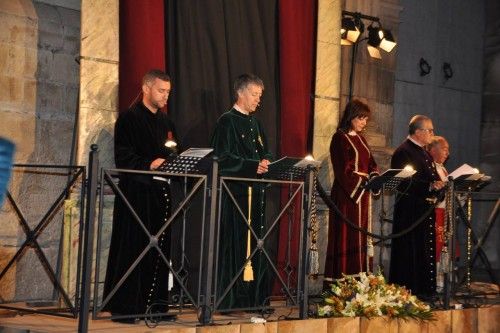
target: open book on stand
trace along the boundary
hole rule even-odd
[[[386,189],[391,190],[396,188],[402,180],[412,177],[416,172],[416,171],[412,169],[408,169],[389,169],[384,172],[378,176],[373,177],[365,184],[364,188],[367,190],[377,191],[381,189],[384,184]]]
[[[449,177],[452,177],[453,180],[460,180],[458,179],[467,180],[479,180],[483,178],[483,177],[487,177],[492,178],[479,172],[479,170],[467,164],[464,164],[459,167],[449,174]]]
[[[449,175],[450,178],[452,178],[458,191],[464,191],[471,190],[478,191],[487,185],[491,183],[491,177],[479,172],[479,169],[474,168],[467,164],[463,164],[451,173]]]

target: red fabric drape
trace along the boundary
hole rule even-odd
[[[281,131],[280,135],[281,149],[280,156],[304,157],[307,153],[308,135],[310,128],[310,122],[312,111],[312,100],[314,71],[315,43],[317,4],[317,0],[279,0],[279,29],[280,49],[279,53],[280,71]],[[291,265],[296,274],[299,237],[300,204],[297,200],[292,229],[291,258]],[[284,218],[280,223],[279,247],[278,252],[278,264],[281,269],[285,267],[288,224],[288,219]],[[276,282],[274,292],[278,293],[281,286]],[[286,193],[282,199],[286,201]]]
[[[128,0],[121,0],[120,3],[119,15],[120,23],[119,35],[120,45],[119,55],[120,59],[119,66],[119,111],[126,110],[135,99],[141,91],[141,82],[143,74],[150,69],[159,69],[166,70],[164,7],[164,0],[150,0],[146,1]]]

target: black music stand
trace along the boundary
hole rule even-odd
[[[375,193],[381,191],[381,210],[379,219],[380,223],[380,232],[381,236],[384,236],[384,228],[385,222],[393,222],[386,218],[386,212],[384,207],[385,203],[384,196],[384,192],[396,192],[402,181],[414,175],[416,171],[412,170],[398,169],[389,169],[380,175],[372,177],[364,186],[364,190],[370,190]],[[379,265],[383,268],[382,262],[384,252],[383,249],[389,245],[385,245],[385,240],[380,240],[374,243],[375,246],[380,246],[379,259]]]
[[[365,190],[371,190],[372,192],[376,192],[382,189],[391,191],[396,189],[403,180],[412,176],[415,172],[414,170],[396,169],[389,169],[380,175],[372,177],[364,186]]]
[[[472,228],[470,217],[464,209],[470,210],[472,192],[478,192],[491,183],[491,177],[476,173],[474,174],[465,174],[455,178],[449,177],[449,186],[447,195],[451,196],[451,200],[447,200],[450,204],[449,229],[449,253],[447,266],[445,271],[444,288],[444,307],[449,309],[451,297],[456,291],[455,281],[453,277],[455,270],[455,232],[457,225],[457,218],[462,219],[467,229],[467,243],[473,242],[475,247],[474,259],[472,261],[470,252],[471,246],[467,246],[467,255],[466,272],[459,284],[460,286],[466,278],[467,289],[470,291],[470,283],[471,269],[474,262],[478,255],[479,255],[494,283],[494,275],[492,271],[491,265],[482,247],[485,239],[483,236],[480,243],[474,234]],[[463,200],[458,199],[457,195],[461,194],[466,196],[466,203],[462,204]],[[495,219],[491,219],[488,224],[487,231],[490,230]]]
[[[299,318],[303,319],[307,319],[308,303],[308,281],[307,270],[310,265],[309,258],[309,245],[310,241],[309,232],[311,228],[310,222],[311,220],[313,196],[315,196],[316,189],[314,179],[314,171],[319,169],[321,162],[310,158],[302,158],[284,157],[268,165],[268,172],[263,175],[265,179],[280,181],[295,181],[299,180],[304,183],[306,200],[302,207],[304,214],[303,227],[301,231],[302,235],[299,246],[299,252],[300,256],[299,263],[299,272],[297,293],[302,294],[302,298],[299,304]],[[289,190],[288,203],[293,200],[291,193],[292,189],[290,183]],[[289,224],[294,222],[289,215]],[[288,248],[290,245],[290,237],[287,243]],[[289,262],[289,256],[286,261]],[[285,289],[288,287],[282,285]],[[292,273],[291,269],[288,273]]]
[[[314,168],[318,168],[320,163],[319,161],[299,158],[284,157],[268,165],[268,172],[264,174],[263,178],[268,179],[281,180],[300,179],[304,179],[309,165],[313,166]]]
[[[491,177],[487,176],[483,174],[470,174],[466,175],[462,175],[452,180],[454,183],[454,190],[457,192],[477,192],[483,188],[491,183]]]
[[[175,173],[177,174],[180,173],[201,174],[206,172],[210,167],[212,162],[209,157],[214,150],[210,148],[190,148],[181,154],[172,156],[162,163],[157,170],[162,172]]]

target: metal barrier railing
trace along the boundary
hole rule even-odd
[[[120,287],[128,275],[139,263],[147,252],[154,251],[172,275],[179,293],[169,299],[169,304],[179,311],[190,310],[197,312],[199,323],[204,324],[212,323],[214,311],[255,310],[280,307],[272,304],[236,309],[222,307],[224,298],[244,272],[245,265],[260,253],[281,287],[286,307],[299,308],[299,318],[307,318],[308,303],[309,231],[311,216],[311,202],[316,190],[314,184],[315,171],[310,167],[302,179],[279,180],[230,177],[219,177],[217,158],[213,159],[212,169],[204,174],[159,172],[100,168],[97,145],[93,145],[89,155],[88,178],[84,175],[87,168],[80,166],[28,165],[15,165],[15,168],[66,169],[70,171],[60,174],[68,176],[67,185],[62,191],[35,227],[31,228],[22,211],[8,191],[7,198],[15,213],[26,238],[17,251],[0,273],[0,282],[29,248],[33,248],[64,306],[50,309],[32,309],[1,303],[0,308],[67,317],[79,317],[79,332],[87,332],[90,312],[94,319],[126,318],[130,316],[98,316],[100,312]],[[176,223],[181,223],[180,261],[178,266],[170,262],[172,258],[159,247],[157,242],[149,242],[111,291],[99,302],[100,268],[101,264],[103,209],[105,187],[110,188],[115,196],[124,202],[130,213],[148,238],[157,240]],[[220,285],[219,277],[221,230],[220,220],[222,196],[230,199],[241,215],[241,220],[247,224],[248,218],[232,193],[230,184],[236,182],[254,184],[267,184],[273,186],[288,186],[288,200],[283,202],[278,213],[266,222],[269,227],[261,234],[251,225],[246,226],[250,236],[251,250],[247,257],[226,285]],[[74,303],[63,287],[58,272],[54,271],[37,240],[51,222],[54,215],[80,178],[82,183],[80,191],[80,212],[78,258]],[[157,176],[180,179],[183,186],[183,196],[172,213],[155,233],[148,230],[113,179],[122,174]],[[301,206],[299,244],[297,251],[298,260],[296,280],[292,281],[289,272],[281,272],[272,254],[265,248],[271,233],[277,229],[280,221],[298,200]],[[200,248],[196,272],[197,285],[195,293],[186,285],[191,276],[185,257],[188,213],[193,196],[202,196],[201,222],[199,230]],[[481,247],[488,233],[478,238],[469,263],[481,255]],[[91,286],[93,273],[93,259],[97,252],[94,292],[91,296]],[[489,220],[488,231],[496,218],[499,205],[497,201],[495,213]],[[152,315],[145,313],[131,316],[154,317],[165,314],[161,313]],[[324,191],[318,183],[318,192],[325,198]],[[378,236],[385,240],[399,235]],[[290,255],[288,250],[287,267],[289,268]],[[95,241],[98,246],[95,254],[93,249]],[[96,216],[98,231],[94,231]],[[290,234],[286,246],[290,247]]]
[[[299,318],[307,318],[307,302],[308,296],[307,279],[309,235],[308,231],[311,211],[310,207],[313,190],[312,186],[314,174],[311,170],[306,179],[288,180],[259,179],[235,177],[220,177],[218,204],[217,235],[215,248],[216,256],[214,271],[215,290],[212,307],[212,311],[252,311],[283,307],[294,307],[299,308]],[[283,294],[281,298],[285,300],[285,305],[273,305],[268,301],[269,297],[265,297],[262,304],[255,304],[251,306],[237,308],[224,308],[223,304],[225,299],[231,291],[243,278],[245,268],[252,263],[252,259],[267,266],[273,274],[279,285]],[[248,252],[246,257],[232,274],[229,281],[224,285],[220,285],[220,277],[221,269],[219,265],[221,258],[221,242],[227,242],[227,240],[221,241],[221,237],[228,237],[232,235],[221,235],[221,226],[222,220],[221,216],[224,212],[222,201],[226,201],[226,209],[233,208],[240,216],[231,223],[242,223],[249,234],[248,239]],[[264,192],[263,186],[282,186],[288,193],[287,200],[283,203],[275,217],[271,219],[269,224],[267,217],[256,226],[251,217],[245,215],[244,211],[250,211],[242,207],[245,203],[237,199],[231,185],[238,184],[246,184]],[[287,254],[286,258],[285,271],[280,272],[275,259],[266,247],[270,234],[278,229],[279,222],[287,213],[291,211],[295,201],[300,201],[299,235],[292,235],[291,228],[288,229],[287,240]],[[296,280],[290,279],[290,272],[286,270],[290,265],[290,251],[296,251],[298,260],[297,265]],[[299,239],[298,248],[291,249],[291,240],[293,236]],[[250,201],[248,205],[255,209]],[[282,275],[286,276],[286,282]],[[269,284],[273,279],[269,278]],[[259,219],[258,215],[255,220]]]
[[[220,194],[227,189],[227,183],[235,181],[275,184],[294,185],[296,188],[273,221],[265,236],[259,238],[253,229],[254,242],[262,245],[255,248],[249,260],[260,250],[265,256],[281,287],[288,306],[299,308],[300,318],[307,318],[307,273],[308,225],[313,187],[314,174],[311,169],[304,180],[263,180],[229,177],[218,177],[218,162],[214,157],[212,169],[208,174],[168,173],[164,172],[100,168],[97,156],[97,148],[93,147],[89,160],[90,161],[89,192],[87,198],[87,220],[85,232],[85,241],[82,298],[80,313],[81,330],[85,331],[90,309],[90,285],[93,254],[91,250],[95,235],[97,235],[97,251],[92,315],[94,319],[106,319],[162,316],[167,313],[160,313],[153,315],[146,313],[114,316],[100,315],[103,309],[133,270],[149,251],[155,251],[164,265],[166,265],[180,291],[178,299],[170,298],[168,305],[180,310],[190,308],[197,312],[199,323],[206,324],[212,321],[214,312],[224,310],[219,308],[223,296],[217,292],[219,243],[220,239],[220,226],[216,219],[220,206]],[[157,239],[172,226],[176,218],[182,222],[184,231],[186,220],[186,209],[194,195],[198,192],[203,193],[203,203],[200,234],[201,241],[198,268],[198,286],[196,295],[189,290],[186,284],[186,277],[179,273],[187,268],[183,266],[184,250],[186,246],[184,234],[179,244],[181,251],[180,267],[173,266],[169,257],[159,247],[157,242],[151,241],[133,261],[131,265],[108,294],[99,302],[98,284],[100,283],[100,253],[103,247],[102,236],[104,186],[109,186],[116,198],[121,199],[147,239]],[[187,178],[191,179],[192,185],[189,190],[184,186],[184,197],[169,217],[155,233],[150,232],[113,179],[120,174],[157,176],[183,179],[185,185]],[[300,199],[301,210],[299,244],[297,251],[298,261],[297,280],[291,282],[283,279],[270,254],[262,246],[273,230],[277,229],[279,221],[297,198]],[[93,222],[99,197],[98,230],[94,234]],[[230,289],[238,277],[236,276],[226,289]]]
[[[81,179],[80,198],[81,198],[79,208],[80,214],[78,237],[82,235],[84,215],[80,213],[83,212],[86,180],[85,171],[85,167],[81,166],[55,165],[29,164],[14,164],[14,171],[21,169],[20,172],[47,175],[63,176],[68,178],[65,186],[33,229],[28,221],[19,204],[14,198],[10,191],[7,191],[7,201],[12,207],[21,228],[25,236],[25,239],[14,255],[8,262],[0,273],[0,282],[4,279],[9,271],[13,268],[15,263],[20,261],[29,249],[33,249],[38,260],[44,269],[45,274],[50,280],[54,288],[53,303],[57,303],[59,297],[62,301],[64,306],[45,306],[38,309],[31,307],[24,307],[11,304],[20,302],[4,302],[0,304],[0,308],[30,313],[36,313],[45,314],[63,317],[71,317],[76,318],[78,314],[78,305],[80,293],[80,275],[81,247],[79,243],[78,247],[77,256],[75,292],[75,298],[73,302],[61,282],[61,276],[58,266],[55,271],[50,263],[39,242],[39,238],[54,220],[54,216],[60,212],[65,200],[69,197],[71,190],[77,183]],[[61,239],[63,234],[61,231]]]
[[[202,174],[161,172],[157,171],[144,171],[100,168],[97,156],[97,148],[91,152],[91,176],[89,177],[90,191],[96,195],[88,198],[88,209],[97,206],[97,198],[99,198],[98,213],[98,224],[97,235],[93,229],[92,216],[95,216],[95,211],[88,214],[89,220],[86,226],[86,248],[85,252],[86,264],[84,270],[84,287],[81,294],[84,299],[80,313],[81,329],[87,329],[85,323],[88,319],[90,307],[90,285],[93,255],[91,246],[94,242],[94,237],[97,236],[96,260],[92,315],[93,319],[148,318],[153,319],[167,314],[166,312],[152,313],[141,313],[122,315],[100,316],[103,310],[131,273],[141,262],[150,251],[157,253],[160,264],[165,265],[173,278],[178,294],[169,296],[168,306],[182,312],[188,309],[192,309],[200,314],[200,319],[207,315],[205,310],[210,302],[209,298],[205,296],[211,283],[206,282],[210,277],[204,263],[209,255],[205,244],[210,238],[205,236],[213,222],[207,223],[207,216],[213,219],[215,215],[210,213],[211,197],[217,191],[211,191],[209,184],[209,176]],[[100,268],[102,264],[100,256],[103,246],[103,216],[104,190],[106,186],[110,188],[115,196],[116,200],[121,200],[139,228],[144,233],[144,237],[151,240],[142,250],[118,281],[100,302],[99,298]],[[149,230],[114,180],[119,175],[132,175],[159,176],[173,180],[178,179],[182,185],[184,196],[169,216],[154,233]],[[196,277],[191,278],[190,268],[194,261],[187,258],[186,251],[186,233],[188,214],[191,202],[197,196],[202,199],[201,221],[199,231],[200,246],[198,265],[193,271],[197,271]],[[178,263],[172,262],[172,258],[158,243],[164,233],[170,232],[174,224],[181,224],[181,238],[178,244],[181,251]],[[187,284],[192,280],[197,282],[197,287],[195,292],[189,289]],[[190,228],[190,233],[196,232]]]

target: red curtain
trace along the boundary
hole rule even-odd
[[[120,21],[119,38],[120,42],[119,83],[119,110],[122,111],[127,109],[130,105],[138,96],[141,91],[141,82],[143,74],[150,69],[157,69],[166,70],[164,4],[164,0],[150,0],[146,1],[128,0],[120,0],[119,17]]]
[[[316,28],[317,0],[312,0],[279,0],[280,74],[281,130],[280,136],[281,148],[280,156],[303,157],[308,153],[308,137],[311,125],[313,84],[315,68]],[[297,269],[299,238],[300,201],[296,201],[292,231],[290,264],[295,274]],[[278,266],[282,272],[286,264],[286,249],[288,226],[288,218],[283,218],[280,222],[278,257]],[[274,289],[274,293],[278,294],[281,286],[277,280]],[[288,199],[285,193],[282,198],[282,202]]]

